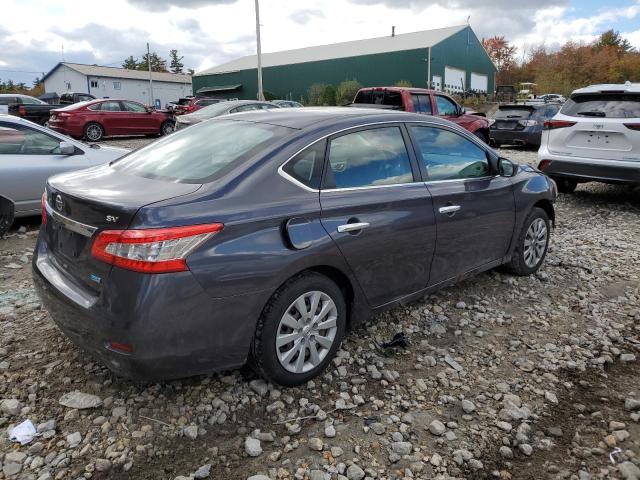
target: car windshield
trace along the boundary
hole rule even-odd
[[[501,108],[496,112],[495,117],[496,120],[505,120],[512,119],[516,120],[529,118],[534,109],[530,107],[529,108],[519,107],[504,107],[506,108]]]
[[[219,102],[205,107],[200,109],[195,112],[189,115],[198,118],[205,119],[215,117],[222,114],[232,106],[229,102]]]
[[[252,157],[288,134],[293,129],[267,124],[229,120],[213,120],[209,122],[204,122],[184,130],[178,131],[167,137],[129,154],[113,164],[114,168],[125,173],[144,177],[183,183],[206,183],[234,168],[240,163]]]
[[[562,114],[570,116],[585,117],[618,118],[640,118],[640,93],[595,93],[593,94],[581,94],[572,96],[564,105],[561,110]]]

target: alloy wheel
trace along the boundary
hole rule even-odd
[[[546,222],[541,218],[536,218],[531,224],[528,229],[524,241],[524,250],[523,252],[525,264],[530,268],[536,267],[541,261],[544,256],[547,243],[547,237],[548,235]]]
[[[279,323],[275,339],[277,356],[280,364],[284,369],[292,373],[305,373],[315,368],[322,363],[333,346],[337,332],[338,310],[335,303],[331,297],[322,291],[310,291],[299,296],[286,310]]]
[[[93,124],[95,125],[89,125],[86,130],[86,135],[89,141],[96,141],[100,139],[102,135],[102,130],[100,126]]]

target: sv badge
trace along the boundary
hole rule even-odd
[[[108,222],[112,222],[114,223],[118,221],[119,217],[117,216],[107,215],[106,217],[106,221]]]

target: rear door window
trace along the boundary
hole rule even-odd
[[[325,188],[348,188],[378,186],[408,183],[414,181],[410,160],[400,127],[394,126],[363,130],[346,134],[335,138],[330,142],[329,159],[325,183]]]
[[[431,105],[430,96],[425,94],[412,94],[411,96],[415,112],[425,114],[432,114],[432,110]]]
[[[640,94],[618,93],[595,93],[593,94],[583,94],[575,95],[566,101],[561,110],[562,114],[569,116],[588,118],[640,118]]]

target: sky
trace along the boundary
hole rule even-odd
[[[166,59],[171,48],[178,49],[186,68],[193,68],[197,72],[242,56],[255,53],[255,16],[253,0],[111,0],[90,6],[83,0],[2,0],[3,12],[11,12],[11,21],[0,22],[0,79],[30,84],[61,61],[117,66],[129,55],[139,58],[146,52],[146,42],[150,42],[151,49]],[[534,47],[543,44],[552,50],[569,40],[589,42],[608,29],[615,28],[640,51],[640,0],[528,0],[348,0],[260,0],[262,51],[266,52],[389,35],[393,25],[399,33],[466,24],[467,19],[479,38],[497,35],[503,36],[518,47],[520,58]]]

